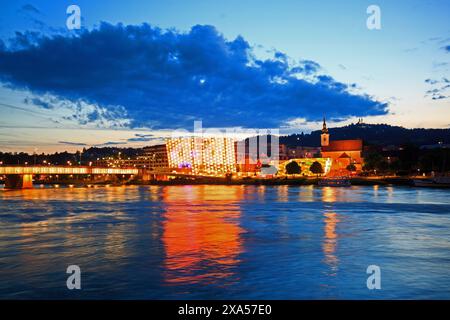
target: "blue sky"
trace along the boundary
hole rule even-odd
[[[140,146],[157,142],[177,127],[192,127],[194,120],[203,120],[203,127],[264,127],[281,128],[282,132],[306,131],[318,128],[321,116],[325,115],[338,125],[351,122],[360,117],[371,123],[381,122],[409,127],[450,127],[449,94],[450,43],[449,2],[443,1],[264,1],[129,1],[99,1],[10,1],[2,5],[0,16],[0,37],[4,44],[0,49],[0,113],[0,150],[73,150],[84,146],[110,144]],[[83,31],[77,34],[66,29],[66,7],[76,3],[81,9]],[[370,30],[366,28],[367,8],[372,3],[381,8],[381,30]],[[41,34],[31,37],[27,32],[36,31]]]

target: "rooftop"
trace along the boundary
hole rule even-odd
[[[327,146],[323,146],[322,148],[322,152],[344,151],[361,151],[363,148],[363,144],[361,139],[354,139],[352,140],[340,140],[330,141],[329,145]]]

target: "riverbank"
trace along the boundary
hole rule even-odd
[[[48,185],[58,188],[58,187],[81,188],[112,186],[137,185],[157,185],[161,186],[180,185],[301,185],[317,185],[320,178],[303,177],[295,178],[274,178],[270,179],[256,178],[231,179],[216,177],[202,177],[194,178],[191,177],[187,178],[177,178],[166,181],[155,180],[145,181],[140,180],[120,181],[85,182],[75,181],[54,181],[42,183],[38,182],[34,182],[34,187],[36,188]],[[358,186],[386,185],[403,186],[409,186],[414,187],[413,181],[417,177],[350,177],[351,185]]]
[[[211,185],[316,185],[321,178],[309,178],[305,177],[297,178],[281,178],[265,179],[259,178],[237,179],[229,179],[212,177],[210,178],[202,177],[204,178],[191,179],[179,178],[167,181],[132,181],[126,184],[133,185],[200,185],[204,184]],[[354,177],[350,179],[352,185],[390,185],[409,186],[413,186],[413,178],[403,177]]]
[[[151,185],[199,185],[203,184],[222,185],[316,185],[321,178],[309,178],[303,177],[301,178],[285,178],[263,179],[258,178],[244,179],[235,179],[231,180],[223,178],[209,178],[187,179],[180,178],[167,181],[153,181],[143,182],[133,181],[128,184]],[[413,178],[389,177],[372,177],[368,178],[364,177],[354,177],[350,179],[352,185],[394,185],[413,186]]]

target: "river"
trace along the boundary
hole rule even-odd
[[[5,299],[305,299],[450,299],[450,199],[448,190],[385,186],[355,186],[347,188],[304,186],[197,186],[138,186],[83,188],[38,188],[27,190],[0,190],[0,298]],[[66,284],[68,265],[78,265],[81,270],[81,290],[68,290]],[[366,271],[369,265],[380,266],[381,289],[369,290],[366,283],[369,276]]]

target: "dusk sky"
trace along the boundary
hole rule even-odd
[[[450,127],[450,2],[445,0],[359,1],[189,1],[130,1],[3,1],[0,15],[0,151],[48,152],[80,149],[91,146],[142,146],[156,143],[178,128],[192,129],[194,120],[202,120],[205,127],[279,128],[282,133],[305,132],[320,128],[322,116],[326,116],[332,126],[356,122],[359,117],[370,123],[385,123],[407,127],[446,128]],[[80,30],[68,30],[66,26],[66,8],[72,4],[79,5],[82,21]],[[366,25],[368,5],[378,5],[381,10],[381,30],[369,30]]]

